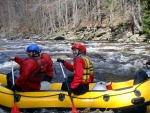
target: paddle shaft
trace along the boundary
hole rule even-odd
[[[14,75],[13,63],[12,59],[11,61],[12,73],[12,80],[13,86],[15,84]],[[15,89],[13,92],[14,92],[14,104],[16,101],[16,97],[15,99],[16,95]],[[15,68],[15,70],[16,70],[16,69]]]
[[[70,99],[72,103],[72,112],[74,113],[78,113],[77,109],[75,107],[72,96],[69,94]],[[61,63],[60,62],[60,66],[65,80],[68,90],[70,90],[70,88],[67,81],[66,76]]]
[[[60,62],[60,66],[65,80],[67,87],[68,90],[70,90],[66,77],[66,76],[61,63]],[[69,95],[72,102],[73,102],[72,96]]]
[[[60,66],[65,80],[67,87],[68,90],[70,90],[66,77],[66,76],[61,63],[60,62]],[[72,98],[71,99],[72,101]]]
[[[14,81],[14,74],[13,63],[11,59],[11,63],[12,73],[12,80],[13,86],[15,84]]]
[[[61,62],[60,65],[64,78],[66,78],[66,76],[63,69]]]
[[[13,93],[14,91],[14,105],[11,110],[11,113],[20,113],[20,111],[17,106],[16,103],[16,93],[14,89]],[[14,74],[13,63],[11,59],[12,74],[12,79],[13,85],[15,85]]]

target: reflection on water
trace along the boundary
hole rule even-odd
[[[108,82],[109,81],[123,81],[128,80],[133,78],[136,71],[137,70],[141,68],[145,68],[142,64],[141,60],[149,58],[149,56],[150,52],[148,51],[150,47],[150,45],[145,43],[140,43],[135,44],[129,43],[112,43],[108,42],[90,41],[83,41],[84,44],[87,48],[87,53],[89,57],[90,57],[92,61],[94,66],[95,76],[95,81],[98,81],[103,80]],[[28,39],[20,40],[22,39],[14,40],[10,40],[0,39],[0,72],[3,73],[7,74],[7,73],[11,72],[11,64],[8,60],[9,57],[18,55],[22,57],[27,57],[25,50],[25,49],[28,45],[32,43],[36,43],[41,47],[42,51],[47,53],[51,56],[53,61],[53,65],[55,69],[54,73],[54,77],[53,81],[63,81],[63,78],[61,70],[59,65],[56,61],[57,58],[63,58],[63,59],[68,61],[72,61],[72,54],[70,41],[58,41],[60,40],[55,41],[49,40],[51,41],[37,41]],[[65,71],[66,75],[72,74],[72,73],[66,70]],[[14,66],[18,65],[14,61]]]

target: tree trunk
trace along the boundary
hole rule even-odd
[[[113,8],[114,10],[113,5],[113,0],[111,0],[110,7],[110,23],[109,24],[112,29],[113,27]]]
[[[101,0],[97,0],[97,19],[100,24],[101,22],[101,11],[100,6]]]
[[[141,2],[142,1],[138,0],[138,17],[141,25],[142,22],[141,11]]]
[[[65,0],[65,20],[66,24],[65,24],[67,28],[68,31],[68,9],[67,0]]]
[[[74,26],[75,28],[78,22],[78,14],[77,16],[78,12],[77,5],[77,1],[75,0],[73,0],[73,9],[72,7],[73,11],[73,16]]]
[[[142,32],[142,29],[139,24],[135,16],[135,9],[134,0],[130,1],[132,2],[132,16],[133,22],[136,28],[141,32]]]

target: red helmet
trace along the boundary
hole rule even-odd
[[[78,49],[82,51],[82,53],[86,55],[86,47],[80,44],[77,44],[77,43],[73,45],[71,49]]]

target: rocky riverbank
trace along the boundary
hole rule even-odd
[[[136,32],[133,34],[131,30],[126,27],[121,27],[119,26],[115,28],[113,28],[113,30],[108,27],[104,25],[102,26],[81,26],[77,28],[75,29],[77,30],[72,29],[68,30],[59,30],[54,32],[56,33],[50,34],[32,34],[32,35],[28,33],[22,32],[24,33],[10,33],[12,34],[4,33],[0,33],[0,38],[5,38],[13,40],[13,39],[20,38],[32,38],[38,40],[74,40],[72,41],[79,40],[87,40],[104,41],[111,41],[123,43],[125,42],[127,43],[131,42],[133,43],[146,42],[150,42],[150,39],[149,39],[147,34],[140,34],[137,32]]]

